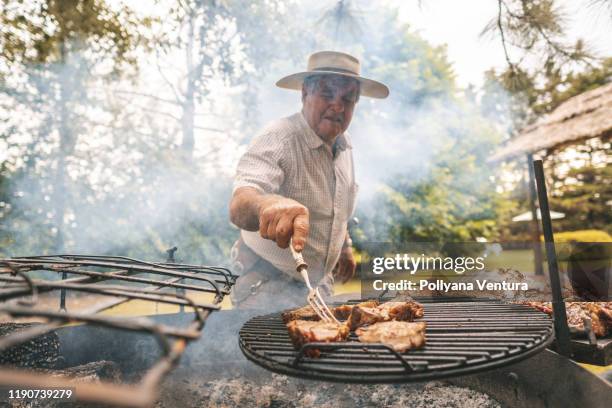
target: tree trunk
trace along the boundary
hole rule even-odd
[[[188,83],[188,88],[185,96],[185,100],[182,106],[181,124],[183,137],[181,147],[184,156],[189,162],[192,159],[195,142],[194,135],[194,116],[195,112],[194,89],[195,85],[193,83],[192,78],[189,78]]]
[[[185,90],[184,99],[182,105],[181,124],[183,137],[181,147],[185,159],[190,162],[193,156],[193,152],[195,143],[194,136],[195,91],[197,78],[198,73],[194,66],[193,55],[192,55],[195,38],[195,32],[194,21],[196,14],[194,10],[190,9],[188,13],[188,41],[186,50],[187,82]]]

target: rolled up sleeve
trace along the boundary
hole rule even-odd
[[[248,149],[239,161],[234,180],[233,191],[242,187],[252,187],[265,194],[277,194],[284,180],[284,173],[283,168],[285,143],[281,140],[282,136],[277,133],[269,132],[263,132],[254,138]]]

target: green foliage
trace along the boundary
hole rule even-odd
[[[136,40],[131,31],[135,24],[148,24],[147,20],[137,21],[127,7],[117,11],[109,8],[103,0],[58,0],[36,1],[27,3],[3,0],[4,11],[1,15],[0,22],[5,28],[2,32],[1,43],[3,47],[2,57],[9,66],[15,63],[43,64],[64,63],[68,54],[86,49],[112,56],[116,65],[124,62],[135,63],[134,58],[131,54]]]
[[[371,15],[361,15],[352,1],[333,2],[333,6],[307,20],[295,19],[295,1],[188,1],[155,4],[169,9],[162,19],[138,18],[126,7],[102,0],[38,1],[27,2],[3,0],[0,69],[2,93],[0,114],[7,124],[1,128],[0,141],[10,152],[0,168],[0,252],[4,255],[35,254],[59,250],[122,254],[157,260],[167,247],[178,245],[177,259],[196,263],[224,263],[237,232],[228,222],[227,205],[231,192],[231,175],[221,167],[238,147],[233,138],[251,136],[258,126],[257,115],[261,87],[272,86],[265,74],[302,64],[307,52],[334,46],[367,56],[363,70],[389,84],[393,94],[382,112],[362,101],[358,121],[388,127],[429,152],[423,172],[390,171],[369,205],[359,207],[362,224],[354,233],[356,243],[384,238],[396,241],[470,241],[481,236],[493,238],[497,235],[495,217],[511,213],[514,207],[497,194],[486,160],[499,140],[500,130],[492,121],[504,107],[504,78],[491,72],[489,96],[497,110],[482,111],[458,91],[444,45],[435,48],[405,25],[399,24],[396,13],[381,6]],[[551,64],[549,76],[563,85],[541,97],[543,84],[528,73],[521,74],[528,87],[516,89],[535,113],[545,111],[572,92],[594,86],[608,78],[609,64],[587,79],[571,76]],[[134,76],[137,58],[147,63],[149,77],[140,84]],[[217,129],[197,125],[201,116],[228,127]],[[544,1],[541,10],[530,6],[524,12],[532,18],[547,14]],[[157,94],[151,88],[158,82],[166,85],[166,95]],[[418,159],[402,144],[405,161]],[[366,30],[347,29],[369,23],[368,36],[360,35]],[[220,88],[233,95],[227,100],[219,101]],[[553,23],[543,26],[548,33],[556,29]],[[185,152],[193,153],[193,161],[185,161]],[[311,10],[310,2],[299,3]]]
[[[502,35],[509,67],[499,73],[493,70],[486,73],[482,98],[483,114],[488,117],[502,118],[505,133],[511,138],[517,135],[527,126],[553,110],[570,98],[609,83],[612,79],[612,57],[597,59],[585,52],[587,46],[580,40],[573,47],[563,43],[564,23],[561,10],[556,8],[553,0],[545,0],[533,2],[499,0],[499,17],[490,23],[486,31]],[[587,159],[587,165],[576,165],[575,161],[563,159],[563,151],[587,152],[589,156],[596,156],[591,141],[569,147],[565,146],[558,151],[548,150],[547,173],[557,177],[551,187],[551,205],[554,210],[565,212],[567,216],[563,219],[555,221],[555,229],[560,230],[580,229],[586,225],[607,230],[610,228],[610,210],[606,203],[610,194],[604,161]],[[513,223],[509,217],[499,218],[500,233],[507,239],[530,240],[529,225]],[[517,212],[528,211],[526,191],[521,185],[514,189],[523,193],[518,195],[510,191],[506,195],[516,202]],[[536,61],[531,64],[521,64],[510,58],[513,50],[519,50],[522,60]],[[514,168],[513,173],[525,172],[525,164],[519,159]],[[604,152],[610,146],[602,141],[597,148]]]
[[[396,28],[385,30],[385,35],[365,48],[372,62],[368,70],[391,87],[396,105],[381,116],[375,114],[364,119],[373,122],[392,122],[399,139],[405,138],[421,151],[426,151],[427,159],[422,172],[403,171],[389,173],[372,200],[358,208],[358,217],[363,221],[354,234],[358,244],[368,241],[419,242],[459,242],[472,241],[477,237],[495,237],[495,219],[502,202],[496,194],[486,159],[499,141],[500,134],[491,121],[484,117],[474,103],[457,92],[452,67],[447,58],[445,46],[433,47],[406,26],[399,26],[391,19],[384,26]],[[407,163],[411,160],[410,148],[405,144]],[[384,147],[386,142],[383,137],[380,142]],[[382,157],[380,166],[386,166]]]
[[[551,203],[556,210],[564,212],[567,216],[556,223],[557,228],[562,231],[581,229],[586,225],[594,229],[600,229],[612,234],[612,211],[610,211],[610,203],[612,199],[612,165],[602,166],[588,166],[571,169],[566,176],[565,181],[559,188]]]
[[[612,237],[605,231],[593,229],[583,230],[570,231],[555,233],[554,236],[555,242],[561,243],[580,242],[612,242]]]
[[[69,237],[64,234],[77,207],[81,204],[81,192],[92,194],[91,186],[79,174],[87,174],[87,163],[77,150],[82,137],[95,134],[92,128],[92,118],[105,109],[92,87],[101,87],[135,64],[133,52],[138,43],[138,36],[132,32],[136,24],[146,25],[147,21],[136,20],[126,8],[114,9],[102,1],[50,1],[3,1],[1,42],[3,51],[0,55],[0,87],[3,97],[0,101],[0,111],[7,119],[2,138],[11,150],[2,169],[3,176],[11,179],[12,191],[8,203],[12,205],[12,211],[4,214],[4,221],[12,233],[11,239],[21,251],[27,250],[31,243],[37,252],[62,250]],[[9,112],[20,112],[16,116]]]
[[[422,177],[415,177],[411,174],[390,174],[386,185],[382,187],[375,204],[376,211],[370,220],[366,213],[360,217],[373,226],[368,235],[369,240],[391,240],[395,242],[413,242],[417,241],[438,242],[461,242],[472,241],[479,237],[493,238],[497,232],[495,220],[501,201],[491,180],[490,170],[485,167],[484,155],[494,147],[496,138],[494,130],[482,125],[484,119],[474,116],[466,121],[467,112],[463,112],[454,117],[447,113],[446,117],[451,123],[434,135],[423,135],[424,138],[435,137],[443,140],[432,153],[429,173]]]
[[[573,45],[566,44],[563,40],[565,34],[564,19],[564,11],[555,0],[498,0],[498,12],[485,27],[481,35],[493,34],[499,36],[505,55],[508,66],[508,74],[505,79],[515,86],[521,86],[524,79],[525,67],[521,68],[521,63],[525,66],[530,65],[523,62],[530,56],[533,65],[537,67],[534,72],[544,71],[546,66],[553,61],[563,64],[573,63],[584,64],[589,62],[592,58],[581,39],[577,40]],[[513,51],[520,53],[519,57],[513,58]]]

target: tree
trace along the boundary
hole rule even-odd
[[[244,59],[241,49],[239,34],[230,10],[224,2],[200,0],[179,1],[168,9],[168,18],[156,23],[160,36],[155,39],[158,71],[167,87],[165,94],[169,96],[162,101],[178,107],[178,116],[173,116],[170,109],[166,109],[166,116],[174,119],[179,123],[182,137],[180,147],[184,161],[192,163],[195,144],[195,131],[222,132],[226,130],[196,125],[196,115],[212,115],[216,112],[202,111],[204,101],[218,81],[235,81],[244,69],[240,60]],[[158,100],[159,95],[144,95]],[[177,58],[183,61],[177,64]],[[209,105],[203,108],[212,109]]]
[[[566,217],[556,223],[560,230],[568,231],[585,229],[586,225],[590,229],[600,229],[610,233],[612,229],[612,214],[609,210],[609,204],[612,199],[612,166],[601,166],[585,165],[587,166],[572,169],[568,172],[566,182],[558,188],[557,194],[553,201],[555,208],[565,213]]]
[[[522,85],[524,69],[520,67],[530,56],[538,67],[537,61],[541,61],[544,67],[552,61],[562,61],[566,64],[581,64],[588,63],[592,58],[582,40],[577,40],[575,44],[569,45],[564,42],[563,12],[554,0],[498,0],[498,14],[483,28],[482,35],[490,34],[499,35],[508,67],[508,78],[517,88]],[[512,55],[512,50],[521,54],[518,63]]]
[[[27,2],[3,0],[0,17],[3,28],[0,39],[3,51],[0,57],[3,102],[5,109],[21,112],[13,120],[7,139],[12,140],[29,133],[33,134],[29,144],[21,144],[20,158],[13,161],[12,172],[23,166],[30,171],[21,175],[30,179],[29,185],[38,189],[35,193],[53,203],[53,207],[45,212],[52,220],[51,232],[54,237],[54,250],[61,251],[64,246],[67,211],[66,204],[69,195],[68,174],[79,138],[86,133],[87,106],[96,106],[96,97],[87,89],[93,79],[103,81],[117,76],[128,66],[134,66],[135,62],[132,52],[137,45],[137,37],[131,32],[137,21],[127,8],[113,9],[101,0],[54,0]],[[25,116],[33,119],[27,123],[16,123]]]

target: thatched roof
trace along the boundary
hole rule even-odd
[[[510,140],[504,145],[500,147],[490,159],[490,161],[505,160],[517,156],[579,142],[583,140],[597,137],[606,138],[612,136],[612,83],[600,87],[575,96],[564,102],[549,114],[523,130],[519,136]]]

